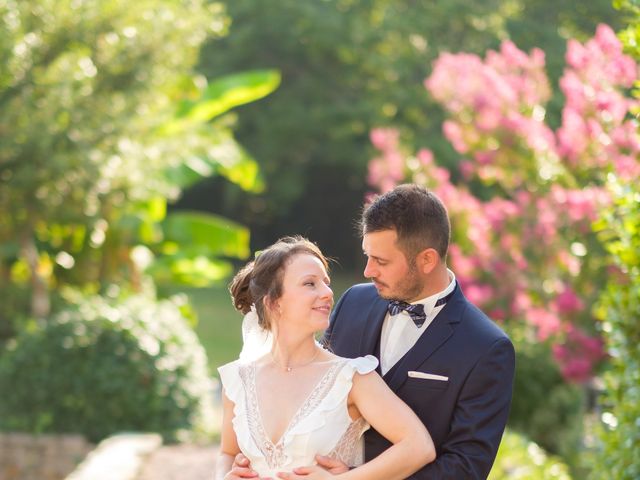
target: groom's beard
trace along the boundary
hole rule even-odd
[[[392,287],[387,284],[381,284],[388,288],[388,291],[383,293],[378,292],[382,299],[383,298],[389,300],[398,300],[408,302],[411,300],[416,300],[423,290],[424,286],[421,279],[419,278],[415,262],[409,263],[409,269],[407,273],[396,285]]]

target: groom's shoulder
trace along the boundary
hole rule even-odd
[[[463,295],[460,295],[464,306],[462,310],[461,319],[465,326],[464,331],[469,335],[475,338],[479,341],[483,341],[492,343],[498,340],[504,339],[510,341],[508,336],[502,328],[482,310],[472,303],[467,300]]]
[[[493,320],[475,305],[469,303],[469,307],[465,312],[467,318],[465,322],[465,326],[468,330],[469,334],[476,338],[478,342],[492,344],[497,341],[511,343],[511,341],[505,331]]]
[[[371,283],[361,283],[352,286],[343,293],[341,299],[347,301],[356,301],[371,300],[379,298],[376,287]]]

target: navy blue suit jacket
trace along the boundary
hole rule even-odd
[[[511,399],[515,360],[513,345],[503,331],[465,298],[458,285],[452,296],[415,345],[383,378],[391,389],[412,408],[428,429],[436,446],[437,459],[410,477],[415,480],[430,479],[485,479],[490,472],[507,420]],[[381,331],[389,301],[381,298],[372,284],[360,284],[351,288],[342,296],[334,309],[325,339],[335,354],[346,357],[355,357],[369,354],[378,355]],[[391,443],[371,428],[365,435],[365,459],[370,460],[389,447]],[[449,377],[444,381],[408,377],[407,371],[416,371]]]

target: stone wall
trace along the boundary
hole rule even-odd
[[[94,446],[86,441],[82,436],[73,434],[65,435],[33,435],[21,433],[0,433],[0,480],[63,480],[80,463]]]

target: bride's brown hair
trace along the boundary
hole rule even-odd
[[[329,268],[327,259],[315,244],[301,236],[288,236],[280,239],[275,243],[264,250],[256,253],[256,258],[243,267],[234,277],[229,287],[234,307],[243,314],[250,312],[251,306],[255,306],[260,326],[265,329],[271,329],[271,324],[265,309],[265,301],[272,302],[278,299],[282,294],[284,271],[288,262],[297,254],[306,254],[313,255],[321,261],[327,272]]]

